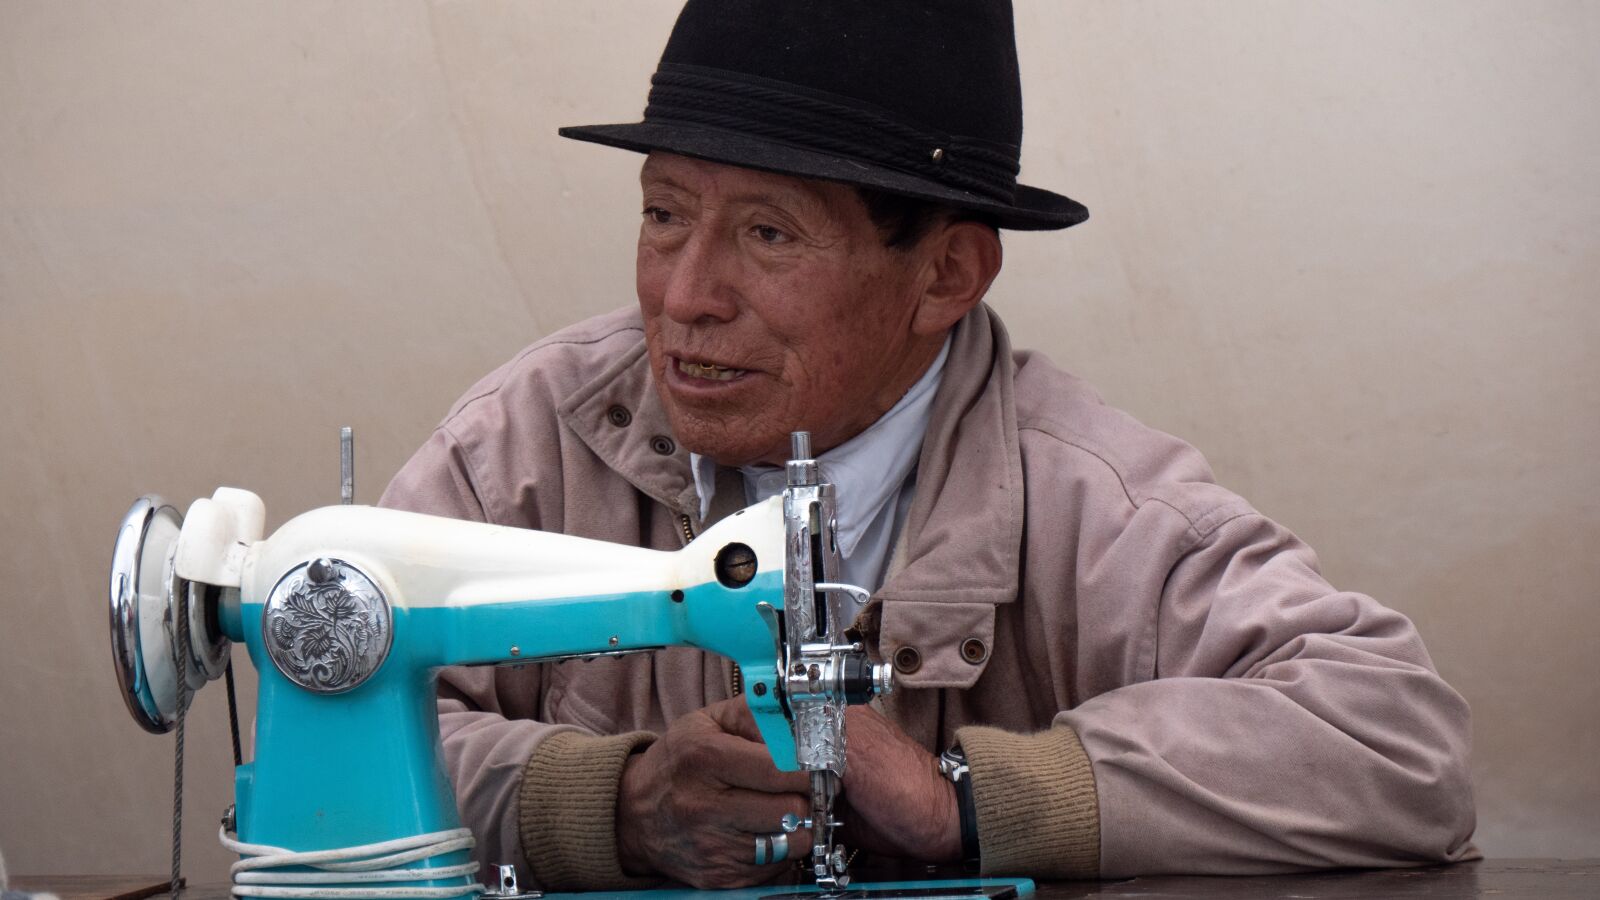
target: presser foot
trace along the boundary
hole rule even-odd
[[[812,829],[812,850],[811,869],[818,891],[830,896],[845,889],[850,883],[848,868],[850,860],[844,847],[835,841],[835,830],[843,824],[834,817],[834,804],[839,790],[840,776],[835,771],[824,770],[811,772],[812,817],[804,823]],[[793,823],[786,817],[782,825],[787,831]]]
[[[818,891],[824,896],[832,897],[840,894],[847,888],[851,881],[848,871],[848,859],[843,846],[833,845],[831,849],[815,857],[813,864],[813,874]]]

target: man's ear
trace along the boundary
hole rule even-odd
[[[948,223],[926,238],[922,251],[928,254],[926,258],[928,281],[912,323],[913,333],[926,336],[941,334],[963,317],[982,300],[1001,268],[1003,253],[998,233],[988,224],[967,220]]]

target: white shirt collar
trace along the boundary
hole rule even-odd
[[[883,508],[896,498],[916,464],[931,413],[932,402],[952,343],[949,336],[931,366],[894,406],[860,434],[818,456],[822,477],[836,486],[837,494],[838,545],[842,555],[848,560],[870,526],[879,521]],[[756,464],[739,467],[745,481],[747,502],[754,503],[782,492],[786,475],[781,467]],[[715,490],[716,463],[708,458],[691,452],[690,459],[702,520],[708,515]]]

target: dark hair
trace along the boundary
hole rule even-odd
[[[934,201],[924,200],[867,187],[854,186],[855,191],[866,207],[869,216],[881,233],[886,247],[893,249],[911,249],[942,220],[952,222],[971,220],[993,225],[986,217]]]

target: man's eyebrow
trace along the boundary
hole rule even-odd
[[[665,174],[645,171],[641,173],[641,183],[643,188],[658,187],[664,187],[682,191],[687,190],[686,186]]]
[[[802,214],[831,217],[827,204],[815,193],[802,189],[776,188],[774,189],[755,189],[750,191],[734,193],[728,197],[729,202],[753,205],[762,205],[784,210],[792,210]]]
[[[763,205],[780,209],[788,209],[821,216],[830,216],[828,205],[815,192],[799,187],[780,186],[776,187],[754,188],[729,194],[727,202],[748,205]],[[686,192],[691,192],[691,188],[667,174],[659,172],[643,171],[641,175],[641,187],[646,190],[656,187]]]

